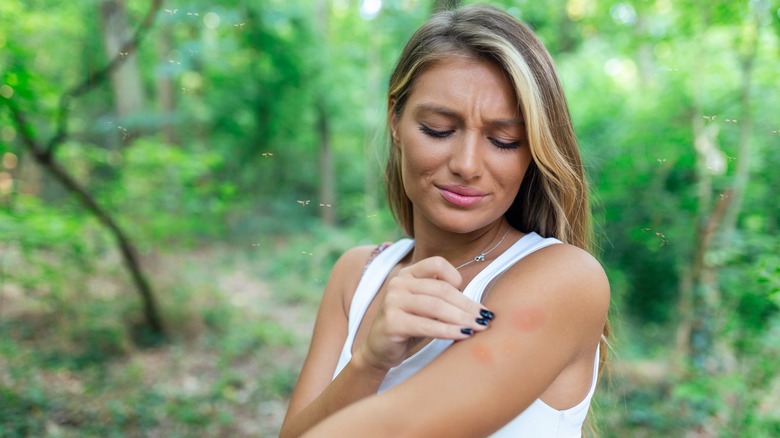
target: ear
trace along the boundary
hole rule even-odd
[[[393,143],[396,147],[398,144],[398,137],[397,133],[398,117],[395,111],[395,107],[396,99],[391,97],[388,101],[388,105],[387,122],[390,129]]]

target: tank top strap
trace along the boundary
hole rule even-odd
[[[530,232],[522,237],[503,253],[482,270],[466,287],[463,293],[470,298],[480,303],[485,291],[493,280],[520,260],[530,254],[538,250],[552,245],[562,243],[558,239],[552,238],[545,238],[534,232]]]
[[[368,260],[367,260],[363,270],[364,274],[366,270],[373,260],[381,253],[391,245],[392,245],[392,242],[384,242],[376,247],[369,256]]]
[[[580,412],[584,410],[586,412],[590,405],[590,402],[595,393],[599,376],[600,362],[600,351],[601,345],[600,341],[596,348],[594,363],[592,375],[592,379],[589,391],[585,398],[579,403],[573,407],[568,409],[566,411],[570,416],[576,412]]]

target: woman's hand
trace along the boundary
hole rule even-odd
[[[401,363],[412,348],[424,338],[433,338],[459,340],[469,338],[472,334],[486,329],[489,322],[493,315],[479,303],[465,297],[458,288],[463,280],[460,273],[443,257],[431,257],[400,270],[396,276],[389,280],[387,291],[375,317],[366,340],[356,353],[369,365],[375,368],[387,370]]]

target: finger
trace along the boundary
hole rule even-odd
[[[459,271],[445,259],[439,256],[427,258],[404,269],[402,273],[418,278],[429,278],[442,280],[448,283],[454,287],[459,288],[462,281],[462,277]]]
[[[472,312],[465,311],[452,304],[437,297],[429,295],[421,295],[407,294],[399,299],[399,309],[409,314],[450,324],[463,328],[470,328],[474,331],[480,331],[485,330],[488,326],[489,320],[484,318],[480,315],[476,315]]]
[[[424,337],[439,339],[461,340],[470,338],[477,331],[470,327],[466,327],[455,324],[448,323],[407,313],[400,315],[394,324],[398,324],[399,331],[399,335],[409,338],[416,338],[414,337],[426,338]]]
[[[427,295],[435,297],[452,305],[476,317],[480,315],[480,311],[485,308],[482,304],[473,300],[466,296],[450,284],[443,281],[429,278],[417,278],[397,276],[389,281],[387,296],[391,298],[397,294],[402,295],[406,294],[421,295]]]

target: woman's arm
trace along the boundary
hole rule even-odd
[[[341,349],[346,339],[349,305],[361,273],[373,248],[369,247],[358,247],[345,252],[335,264],[323,294],[313,331],[311,343],[288,408],[280,433],[280,437],[298,436],[315,424],[332,413],[354,401],[375,393],[384,375],[376,376],[371,369],[361,369],[359,362],[346,367],[342,375],[331,384],[331,380],[340,356]]]
[[[330,381],[338,361],[343,344],[347,336],[348,309],[367,256],[364,249],[348,253],[337,262],[322,301],[315,326],[311,347],[291,400],[280,436],[298,436],[323,419],[354,402],[375,394],[389,369],[402,361],[415,344],[414,340],[428,337],[461,340],[471,336],[461,331],[465,327],[476,333],[487,328],[477,322],[483,306],[465,297],[457,288],[462,280],[457,270],[440,257],[432,257],[401,269],[387,284],[387,289],[371,324],[367,338],[354,353],[350,361],[334,380]]]
[[[571,380],[567,375],[589,361],[592,373],[593,356],[605,323],[609,299],[609,286],[601,265],[585,252],[569,245],[553,245],[524,258],[497,280],[486,302],[496,315],[489,330],[456,343],[416,375],[383,394],[367,398],[334,414],[311,430],[309,436],[370,436],[374,437],[423,436],[485,436],[497,430],[521,412],[550,388],[560,378]],[[586,396],[587,384],[565,386],[571,390],[572,405]]]

